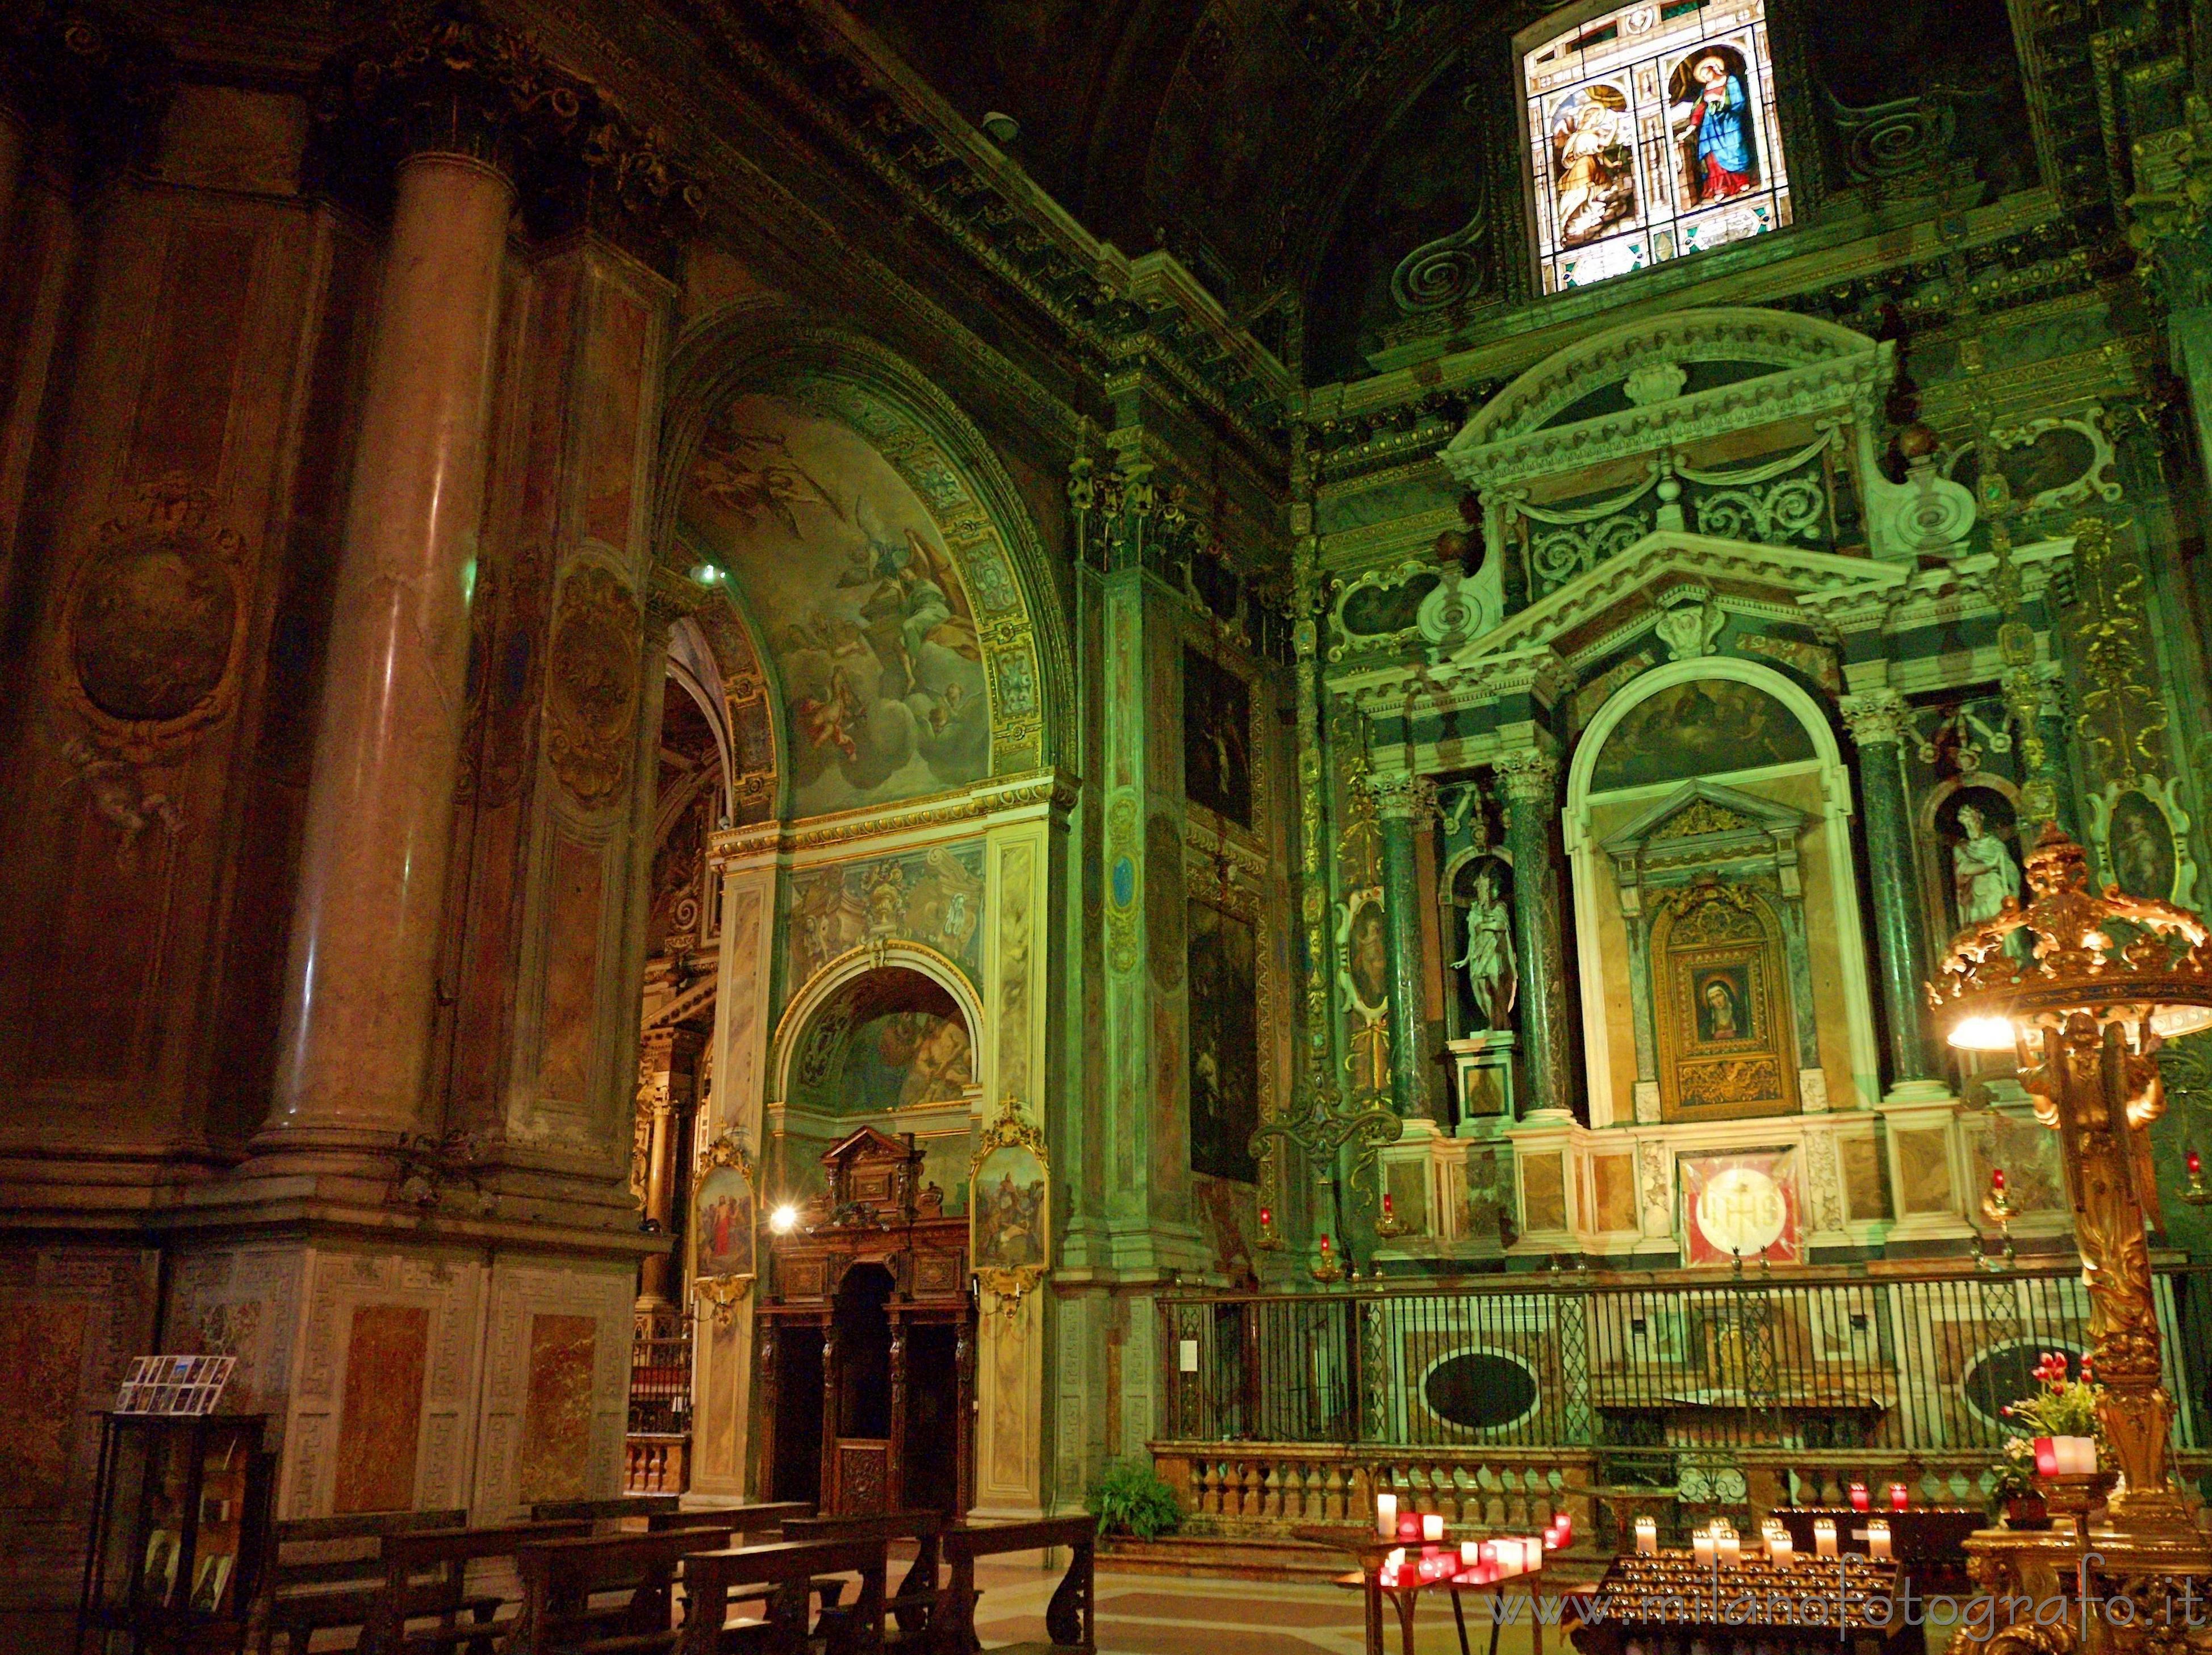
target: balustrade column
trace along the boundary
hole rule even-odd
[[[1495,764],[1507,801],[1505,843],[1512,861],[1522,1054],[1529,1098],[1535,1110],[1570,1110],[1571,1056],[1561,916],[1560,868],[1553,829],[1557,807],[1558,760],[1549,753],[1533,749],[1499,756]]]
[[[1437,806],[1434,785],[1423,776],[1402,774],[1378,776],[1370,784],[1379,815],[1390,988],[1389,1016],[1393,1105],[1401,1118],[1434,1118],[1437,1111],[1428,1083],[1422,1001],[1424,987],[1416,830],[1430,819]]]
[[[1900,693],[1881,687],[1844,697],[1839,708],[1859,750],[1864,840],[1873,886],[1879,979],[1887,1034],[1893,1092],[1911,1083],[1931,1084],[1937,1075],[1923,1011],[1924,984],[1929,976],[1926,946],[1916,892],[1909,811],[1903,767],[1902,735],[1907,710]]]
[[[418,1124],[430,1049],[446,872],[451,841],[502,267],[514,188],[505,171],[472,155],[434,151],[412,155],[400,164],[327,655],[324,697],[306,812],[271,1128],[387,1133]]]

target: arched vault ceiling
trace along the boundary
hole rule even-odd
[[[1030,173],[1095,232],[1135,253],[1164,242],[1210,281],[1234,309],[1256,306],[1304,271],[1334,220],[1342,189],[1366,161],[1389,117],[1463,48],[1471,31],[1516,27],[1540,8],[1485,0],[851,0],[856,13],[972,124],[994,109],[1012,114],[1023,129],[1012,151]]]

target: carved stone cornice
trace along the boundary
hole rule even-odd
[[[720,831],[708,837],[709,862],[717,867],[773,852],[793,853],[965,821],[983,820],[1039,811],[1063,816],[1079,797],[1080,779],[1062,770],[1048,769],[1024,775],[977,782],[961,791],[864,811],[848,812],[790,824],[766,824]]]
[[[462,155],[497,167],[514,179],[538,228],[589,228],[624,243],[659,265],[702,223],[703,197],[694,179],[669,153],[659,133],[635,123],[600,88],[551,60],[533,41],[488,19],[471,0],[407,0],[375,29],[342,51],[326,64],[319,113],[329,133],[322,157],[326,181],[359,194],[380,194],[382,169],[412,155]]]
[[[58,121],[71,130],[85,166],[124,162],[140,150],[158,128],[174,87],[176,64],[166,45],[129,27],[100,7],[63,0],[11,0],[0,9],[0,119],[11,113],[32,124]]]
[[[1872,744],[1900,742],[1908,721],[1908,707],[1902,695],[1893,688],[1880,687],[1848,694],[1840,698],[1838,708],[1856,745],[1863,748]]]

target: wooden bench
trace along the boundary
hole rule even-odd
[[[468,1655],[493,1655],[495,1641],[510,1628],[497,1622],[497,1611],[506,1600],[496,1594],[468,1594],[465,1585],[469,1564],[514,1556],[522,1545],[589,1534],[589,1523],[578,1520],[411,1531],[387,1536],[383,1542],[383,1582],[378,1606],[361,1640],[362,1655],[448,1655],[465,1646]],[[431,1628],[410,1631],[410,1622],[435,1620]]]
[[[677,1642],[672,1610],[675,1574],[688,1555],[726,1549],[733,1530],[724,1524],[649,1534],[628,1534],[549,1541],[524,1546],[516,1554],[523,1589],[523,1607],[506,1655],[665,1655]],[[593,1597],[614,1597],[617,1602],[594,1604]]]
[[[885,1634],[886,1647],[915,1644],[924,1637],[939,1592],[940,1542],[948,1521],[939,1511],[923,1510],[869,1516],[798,1518],[782,1523],[783,1538],[796,1542],[851,1539],[916,1542],[916,1555],[895,1592],[885,1600],[885,1612],[896,1625]]]
[[[680,1511],[655,1512],[647,1518],[647,1531],[656,1533],[686,1528],[726,1526],[738,1535],[767,1534],[791,1520],[811,1517],[814,1508],[810,1503],[793,1501],[760,1503],[728,1507]]]
[[[886,1544],[881,1538],[843,1538],[780,1543],[692,1555],[683,1564],[688,1611],[675,1655],[802,1655],[818,1648],[821,1655],[872,1655],[883,1648]],[[808,1602],[822,1577],[854,1572],[860,1577],[860,1591],[852,1605],[825,1603],[811,1628],[808,1624]],[[765,1597],[766,1617],[758,1622],[729,1628],[726,1622],[732,1602]]]
[[[940,1542],[950,1575],[932,1621],[931,1655],[969,1655],[981,1647],[975,1631],[975,1566],[979,1557],[1068,1546],[1072,1552],[1071,1565],[1047,1606],[1045,1617],[1048,1642],[1030,1641],[994,1648],[990,1655],[1048,1655],[1066,1650],[1096,1655],[1094,1576],[1097,1518],[1081,1516],[1013,1523],[947,1527]]]
[[[449,1529],[465,1524],[464,1510],[374,1513],[281,1521],[272,1525],[255,1647],[267,1655],[279,1634],[285,1639],[286,1655],[306,1655],[319,1632],[361,1632],[374,1613],[386,1584],[381,1547],[386,1536],[426,1529]]]
[[[624,1520],[676,1512],[679,1509],[680,1497],[674,1494],[540,1501],[532,1503],[530,1514],[533,1521],[587,1521],[594,1523],[618,1523]]]

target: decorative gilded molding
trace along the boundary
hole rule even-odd
[[[1011,1320],[1048,1271],[1050,1251],[1049,1160],[1043,1131],[1011,1093],[1003,1099],[998,1116],[981,1130],[970,1159],[970,1257],[986,1312],[1004,1314]],[[988,1196],[981,1180],[985,1168],[995,1160],[1003,1161],[1004,1190]],[[1011,1237],[1020,1232],[1037,1256],[1036,1262],[1016,1262]],[[1034,1162],[1035,1183],[1012,1184],[1013,1171],[1030,1170],[1025,1156]],[[1006,1212],[1006,1191],[1012,1191],[1013,1210]]]
[[[2104,519],[2085,516],[2072,526],[2078,606],[2075,627],[2083,657],[2075,729],[2083,750],[2103,782],[2120,782],[2165,775],[2165,739],[2171,715],[2146,673],[2146,652],[2151,622],[2145,607],[2148,578],[2132,536],[2117,537]]]

